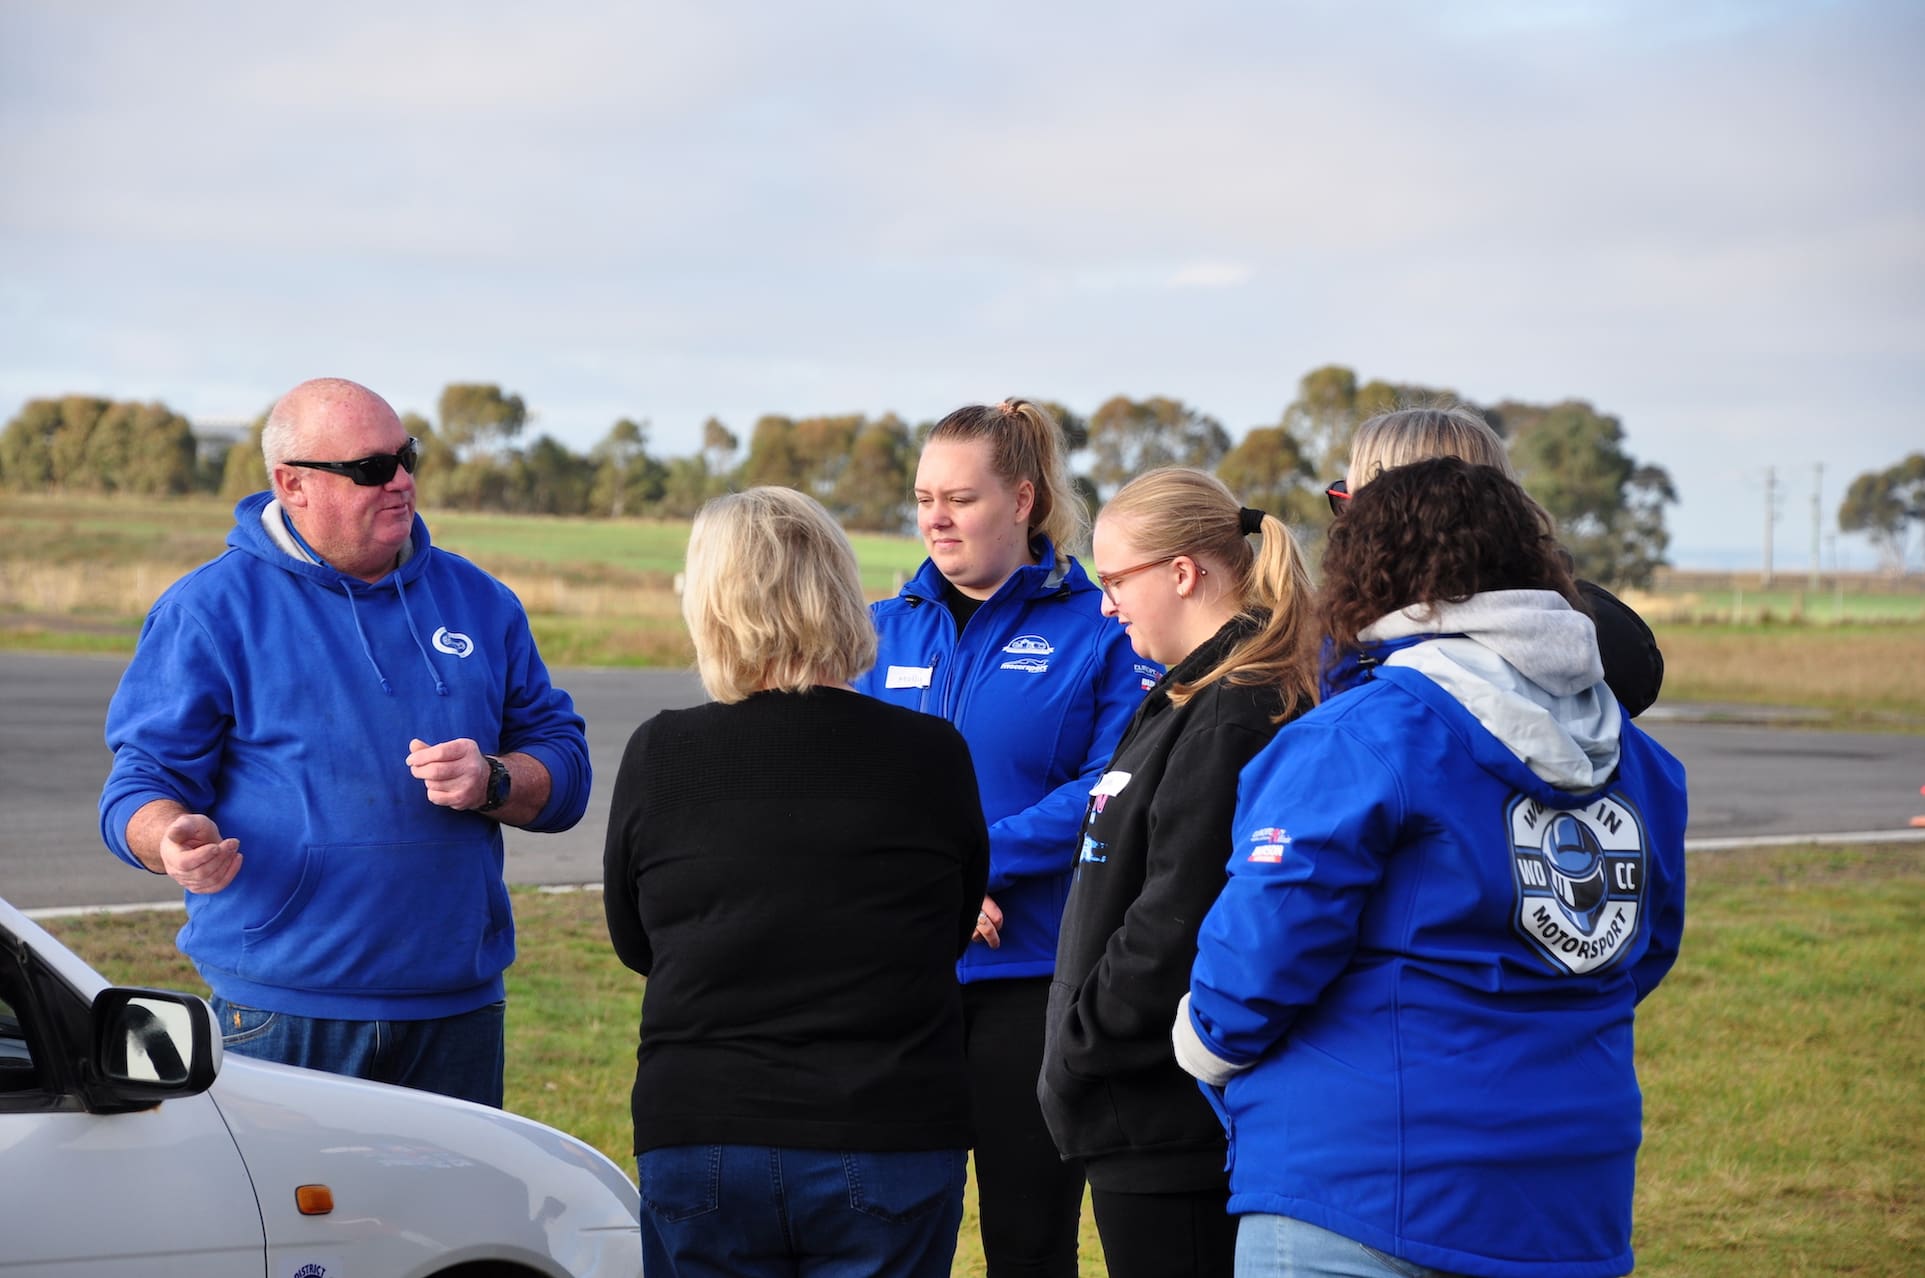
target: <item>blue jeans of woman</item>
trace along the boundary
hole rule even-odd
[[[1253,1214],[1240,1216],[1235,1255],[1235,1278],[1456,1278],[1452,1274],[1391,1256],[1344,1236],[1291,1217]]]
[[[734,1145],[670,1146],[642,1152],[637,1159],[644,1272],[653,1278],[936,1278],[950,1273],[961,1217],[967,1151],[863,1152]]]

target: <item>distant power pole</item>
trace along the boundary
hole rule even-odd
[[[1776,514],[1776,491],[1775,468],[1767,467],[1765,483],[1763,558],[1761,578],[1761,588],[1769,588],[1773,583],[1773,545]]]
[[[1821,490],[1822,486],[1823,462],[1814,463],[1814,484],[1811,502],[1811,553],[1808,589],[1815,593],[1820,585]]]

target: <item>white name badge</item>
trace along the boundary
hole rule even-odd
[[[1132,774],[1128,772],[1116,771],[1109,771],[1104,773],[1091,791],[1092,796],[1110,797],[1121,793],[1131,780]]]
[[[890,665],[887,670],[885,686],[890,689],[901,688],[926,688],[931,685],[933,668]]]

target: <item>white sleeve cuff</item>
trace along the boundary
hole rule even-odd
[[[1172,1040],[1176,1061],[1183,1070],[1205,1084],[1222,1088],[1236,1074],[1250,1067],[1250,1063],[1238,1064],[1218,1056],[1209,1049],[1197,1033],[1192,1020],[1190,1008],[1190,995],[1186,992],[1180,1000],[1172,1030]]]

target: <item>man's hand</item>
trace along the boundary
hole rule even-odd
[[[164,873],[176,880],[189,893],[208,894],[220,891],[234,879],[243,862],[236,838],[222,838],[215,822],[204,814],[182,813],[171,821],[162,832],[158,852]]]
[[[490,769],[477,743],[473,739],[460,738],[433,745],[419,739],[412,739],[406,762],[413,776],[425,784],[427,797],[432,804],[466,812],[480,807],[486,800]]]

